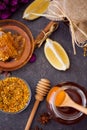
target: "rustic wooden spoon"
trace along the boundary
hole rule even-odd
[[[87,108],[85,108],[85,107],[80,105],[73,101],[69,95],[65,92],[65,97],[63,101],[61,102],[62,103],[57,106],[60,107],[71,107],[76,109],[82,112],[87,115]]]
[[[47,79],[41,79],[38,83],[36,87],[36,93],[35,98],[36,100],[31,113],[26,125],[25,130],[29,130],[33,119],[37,109],[40,102],[41,101],[44,99],[44,95],[45,97],[48,92],[50,88],[50,81]]]

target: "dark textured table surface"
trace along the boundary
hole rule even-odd
[[[28,106],[26,110],[25,110],[19,114],[12,115],[6,114],[2,114],[4,113],[0,112],[0,130],[24,130],[28,117],[31,112],[35,99],[34,100],[35,89],[37,82],[42,78],[46,78],[50,80],[51,82],[51,87],[61,82],[70,81],[75,82],[83,86],[87,89],[87,57],[85,57],[84,58],[82,49],[76,47],[77,51],[77,55],[74,55],[73,52],[70,34],[68,26],[66,25],[62,22],[60,22],[60,25],[57,31],[54,32],[50,37],[50,38],[59,42],[64,48],[67,52],[69,56],[70,60],[70,68],[66,71],[59,71],[54,68],[50,65],[45,57],[44,52],[44,44],[38,49],[36,49],[34,53],[35,53],[37,58],[35,62],[33,63],[29,63],[29,62],[23,67],[19,69],[12,72],[12,76],[16,76],[22,78],[27,81],[31,88],[32,93],[32,97],[30,105]],[[46,125],[44,126],[39,124],[37,120],[39,113],[41,113],[47,110],[46,108],[45,99],[40,105],[37,112],[32,124],[31,128],[35,127],[37,125],[43,128],[43,130],[87,130],[87,117],[78,123],[74,125],[69,125],[69,126],[58,123],[54,121],[52,121]],[[33,21],[29,21],[22,19],[22,17],[24,10],[27,6],[29,4],[25,5],[16,12],[11,18],[14,19],[18,20],[28,26],[31,31],[34,37],[35,38],[40,32],[49,22],[47,19],[42,17],[38,19]]]

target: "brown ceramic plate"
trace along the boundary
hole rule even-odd
[[[14,60],[6,62],[0,61],[0,70],[6,71],[10,71],[18,69],[25,65],[29,60],[31,58],[34,48],[33,41],[33,37],[31,32],[29,28],[27,27],[22,23],[16,20],[8,19],[6,20],[1,20],[0,23],[0,28],[1,28],[6,32],[10,31],[11,32],[16,34],[16,33],[24,37],[25,39],[25,47],[23,52],[21,56],[18,60]]]

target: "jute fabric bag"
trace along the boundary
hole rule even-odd
[[[74,53],[75,55],[76,53],[75,44],[76,44],[80,47],[85,48],[85,51],[87,51],[87,0],[52,0],[50,3],[50,4],[46,12],[43,16],[45,16],[45,17],[54,21],[65,20],[66,18],[69,22],[69,25],[72,38],[72,42]]]

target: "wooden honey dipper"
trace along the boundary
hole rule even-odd
[[[33,119],[37,109],[40,102],[41,101],[45,98],[43,97],[46,96],[50,88],[50,81],[47,79],[41,79],[38,83],[36,87],[36,93],[35,97],[36,101],[35,102],[31,113],[28,120],[26,125],[25,130],[29,130]]]

